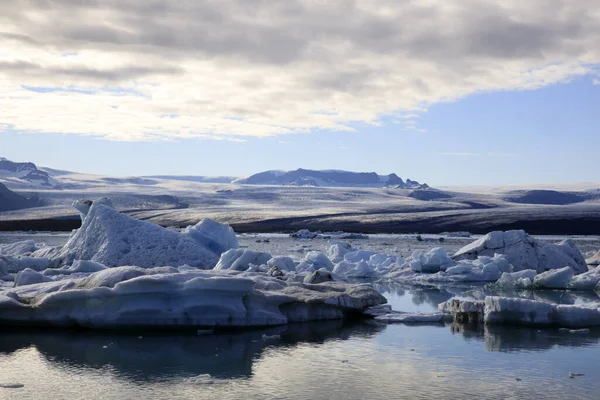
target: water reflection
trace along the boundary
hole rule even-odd
[[[566,330],[560,330],[556,328],[538,329],[525,327],[505,326],[463,325],[454,323],[450,325],[450,329],[453,334],[460,334],[468,341],[480,341],[485,343],[486,350],[492,352],[546,351],[556,347],[584,347],[597,345],[600,341],[600,329],[592,329],[589,333],[583,334],[571,333]]]
[[[582,304],[600,301],[600,297],[598,293],[591,291],[540,290],[536,291],[526,290],[520,291],[506,290],[490,287],[484,283],[458,284],[449,285],[443,284],[414,285],[410,284],[393,282],[376,282],[372,285],[386,297],[394,309],[400,311],[436,311],[438,304],[455,298],[474,300],[484,300],[486,296],[496,296],[513,297],[547,302],[559,304]]]
[[[57,331],[30,331],[17,330],[0,333],[0,352],[9,355],[23,349],[34,347],[46,361],[56,367],[66,369],[104,369],[108,367],[117,375],[135,381],[149,381],[207,374],[222,379],[247,377],[251,375],[253,363],[267,347],[293,347],[300,343],[322,343],[354,337],[368,339],[386,327],[376,324],[345,324],[341,321],[324,321],[319,323],[297,324],[263,330],[254,330],[238,333],[222,333],[207,335],[191,335],[153,334],[140,336],[133,332],[120,333]],[[263,335],[280,337],[263,340]]]

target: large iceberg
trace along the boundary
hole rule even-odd
[[[137,328],[255,326],[279,325],[291,322],[341,318],[350,314],[360,314],[366,309],[386,302],[385,298],[369,285],[343,285],[332,283],[324,283],[317,285],[287,282],[261,274],[206,271],[164,273],[161,269],[147,269],[125,266],[106,269],[83,277],[20,286],[0,292],[0,324],[68,327],[113,328],[133,327]]]
[[[586,263],[581,253],[572,241],[566,239],[558,244],[550,244],[533,238],[521,229],[503,232],[499,231],[491,232],[474,242],[458,250],[452,258],[456,260],[472,259],[482,256],[492,256],[496,254],[503,254],[516,271],[527,269],[533,269],[540,273],[552,269],[562,268],[566,266],[571,267],[576,274],[582,273],[588,270]]]
[[[95,201],[88,210],[79,210],[85,215],[81,228],[74,232],[65,245],[57,248],[43,248],[32,253],[33,256],[50,258],[52,267],[70,265],[77,260],[88,260],[100,263],[108,267],[131,265],[147,268],[155,266],[186,265],[203,269],[213,268],[222,252],[237,245],[233,232],[228,226],[205,220],[179,233],[148,222],[136,220],[120,213],[108,205]]]

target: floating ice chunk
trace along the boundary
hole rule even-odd
[[[517,273],[503,273],[495,284],[496,287],[508,290],[520,290],[532,288],[533,284],[532,280],[528,277],[523,278],[518,276]],[[531,270],[524,270],[527,271],[534,271],[534,276],[536,275],[535,271]]]
[[[569,283],[568,286],[569,289],[586,291],[584,290],[592,290],[596,289],[600,282],[600,268],[598,267],[592,269],[585,273],[574,276]]]
[[[349,252],[344,255],[344,261],[355,263],[362,261],[369,261],[372,256],[376,256],[379,254],[377,253],[372,251],[360,250],[355,250],[350,252]]]
[[[590,257],[591,258],[586,259],[586,263],[590,265],[600,265],[600,250]],[[1,251],[0,254],[2,254]]]
[[[303,282],[307,284],[317,284],[325,282],[329,282],[333,281],[333,277],[329,271],[323,268],[313,272],[309,274],[304,278]]]
[[[350,244],[341,242],[333,243],[328,250],[327,255],[333,263],[338,263],[344,260],[344,256],[349,253],[353,251],[353,250]]]
[[[4,273],[17,273],[27,268],[37,271],[40,271],[48,268],[51,262],[48,258],[41,258],[25,256],[19,256],[15,257],[9,256],[0,256],[0,271],[4,271]]]
[[[270,268],[276,267],[282,271],[296,271],[296,264],[291,257],[283,256],[273,257],[267,261],[267,266]]]
[[[302,273],[309,273],[323,268],[329,271],[333,271],[334,265],[331,261],[326,255],[321,252],[317,251],[311,251],[306,254],[305,259],[300,262],[296,267],[297,272]]]
[[[439,247],[431,249],[427,252],[419,251],[415,251],[412,255],[413,260],[410,264],[411,269],[417,272],[432,273],[446,270],[448,267],[452,266],[456,263],[447,256],[445,249]]]
[[[291,233],[289,236],[293,238],[304,239],[313,239],[317,237],[320,233],[321,232],[311,232],[310,230],[306,229],[302,229],[294,233]]]
[[[35,284],[7,289],[0,293],[0,324],[6,325],[23,323],[52,326],[77,326],[95,328],[152,327],[179,326],[207,328],[221,326],[263,326],[315,320],[343,318],[346,313],[356,313],[385,302],[385,298],[369,285],[343,285],[330,282],[313,285],[291,283],[263,274],[226,272],[206,271],[163,273],[157,270],[134,267],[114,267],[84,277]]]
[[[537,301],[524,299],[489,296],[485,298],[485,315],[484,319],[486,324],[516,324],[539,325],[554,325],[570,327],[587,327],[600,325],[600,303],[595,303],[580,305],[559,305]]]
[[[536,276],[533,281],[533,285],[537,288],[550,289],[566,289],[569,283],[573,277],[574,273],[572,268],[567,266],[563,268],[551,270],[541,273]]]
[[[182,231],[182,234],[190,237],[204,247],[208,249],[218,256],[231,249],[237,249],[239,246],[237,238],[234,231],[229,225],[217,223],[217,222],[210,219],[203,219],[200,222],[193,226],[189,226]]]
[[[336,275],[348,278],[367,278],[376,276],[375,270],[368,263],[364,261],[360,261],[356,263],[346,261],[342,261],[334,267],[333,272]]]
[[[472,323],[483,322],[484,316],[484,308],[485,306],[484,301],[478,300],[464,300],[452,299],[450,300],[439,304],[438,307],[439,312],[452,315],[454,321],[461,323]]]
[[[52,281],[52,279],[38,272],[28,268],[18,272],[15,278],[14,285],[15,287],[28,285]]]
[[[563,241],[558,244],[550,244],[546,242],[534,239],[522,230],[502,232],[498,231],[492,232],[457,251],[453,257],[455,260],[468,259],[473,259],[479,256],[490,256],[496,253],[503,254],[516,271],[527,269],[533,269],[540,273],[550,269],[557,269],[566,266],[572,267],[575,273],[582,273],[587,271],[587,267],[581,253],[572,241],[568,240]]]
[[[4,244],[0,245],[0,256],[8,256],[15,257],[28,254],[33,252],[37,250],[38,248],[33,240],[25,240],[27,241],[22,241],[9,244]]]
[[[396,312],[394,313],[380,315],[373,318],[376,320],[382,322],[414,323],[426,323],[447,322],[451,322],[453,319],[452,315],[444,313],[426,313],[422,312],[408,313]]]
[[[231,270],[244,271],[248,269],[251,264],[258,266],[262,264],[266,264],[272,257],[271,254],[264,252],[258,252],[250,250],[238,249],[232,249],[222,254],[217,264],[214,268],[214,270]]]

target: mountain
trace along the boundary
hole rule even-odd
[[[232,182],[238,184],[265,185],[282,185],[305,186],[340,187],[384,187],[407,188],[419,188],[423,186],[419,182],[408,179],[406,182],[397,175],[393,173],[388,175],[379,175],[374,172],[354,172],[334,170],[325,170],[321,171],[302,169],[298,169],[293,171],[267,171],[255,174],[246,178],[237,179]]]
[[[28,162],[14,162],[0,156],[0,178],[15,178],[21,181],[30,183],[36,186],[51,187],[55,187],[57,184],[56,180],[50,176],[48,172],[38,169],[35,164]]]
[[[4,185],[0,182],[0,212],[5,211],[16,210],[26,208],[33,207],[38,204],[36,199],[29,199],[10,190]]]

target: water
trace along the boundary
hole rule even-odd
[[[0,388],[0,399],[301,399],[374,399],[457,398],[504,399],[509,398],[596,399],[600,390],[600,329],[585,335],[567,333],[554,329],[466,326],[446,324],[422,325],[387,325],[370,322],[344,324],[340,320],[241,332],[199,336],[192,333],[107,332],[35,331],[0,331],[0,384],[19,383],[21,388]],[[484,287],[429,288],[391,285],[379,285],[395,308],[407,311],[430,311],[447,297],[476,297],[484,294]],[[263,340],[262,334],[280,335],[280,339]],[[569,371],[586,374],[571,379]]]

